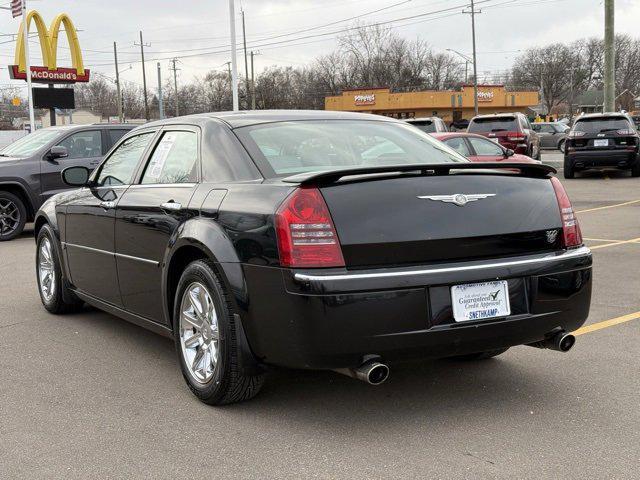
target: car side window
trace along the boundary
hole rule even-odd
[[[198,181],[198,148],[197,133],[189,131],[168,131],[163,134],[148,163],[144,172],[141,183],[146,184],[192,183]]]
[[[147,146],[156,132],[146,132],[131,137],[125,140],[119,145],[102,165],[96,180],[97,186],[116,185],[126,185],[132,182],[134,173],[139,161],[143,154]]]
[[[448,139],[443,142],[460,154],[466,157],[470,156],[471,152],[469,151],[468,147],[463,138],[457,137]]]
[[[81,158],[92,158],[102,156],[102,136],[100,130],[88,130],[75,133],[62,140],[58,145],[63,146],[68,150],[68,159]]]
[[[470,137],[469,140],[471,143],[478,156],[503,156],[504,154],[502,149],[498,145],[491,141],[479,138]]]
[[[108,137],[111,145],[115,145],[121,137],[122,137],[130,130],[118,129],[108,129],[107,132]]]

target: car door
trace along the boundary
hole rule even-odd
[[[539,133],[541,147],[546,148],[556,148],[556,132],[553,125],[547,124],[541,124]]]
[[[69,156],[62,158],[54,159],[50,158],[47,151],[43,158],[40,174],[41,174],[41,201],[43,202],[51,196],[61,191],[69,189],[69,186],[63,183],[60,173],[64,168],[75,166],[85,166],[91,170],[95,169],[102,159],[105,152],[102,131],[99,129],[90,129],[72,133],[60,140],[56,145],[64,146],[67,150]]]
[[[77,195],[66,204],[66,214],[64,218],[64,246],[72,284],[81,291],[116,306],[122,306],[116,270],[114,237],[115,215],[115,208],[121,197],[133,180],[139,163],[156,132],[148,131],[128,138],[121,142],[104,162],[92,178],[92,186],[77,190]]]
[[[126,310],[157,322],[164,322],[162,290],[162,264],[171,239],[179,225],[199,211],[188,208],[200,177],[200,150],[199,129],[195,127],[173,127],[162,130],[146,162],[140,169],[137,181],[122,196],[116,210],[115,233],[116,262],[123,305]]]
[[[504,150],[501,146],[485,138],[471,137],[467,138],[472,148],[472,161],[483,162],[493,162],[505,160]]]

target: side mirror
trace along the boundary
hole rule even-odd
[[[55,159],[68,157],[68,152],[67,148],[61,145],[56,145],[51,148],[48,154],[48,159],[51,160],[55,160]]]
[[[508,157],[506,158],[513,156],[515,154],[514,150],[510,149],[506,149],[505,152],[505,157]]]
[[[77,187],[82,187],[87,185],[89,180],[90,173],[89,169],[83,166],[75,166],[64,169],[61,173],[62,179],[64,183],[70,186]]]

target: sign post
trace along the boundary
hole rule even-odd
[[[30,133],[34,132],[36,128],[35,123],[35,119],[33,103],[32,81],[30,71],[30,63],[28,39],[28,22],[27,15],[26,0],[22,0],[22,8],[23,36],[25,59],[28,95],[28,103],[30,126]]]

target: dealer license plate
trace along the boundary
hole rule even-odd
[[[508,285],[506,281],[492,281],[492,282],[458,285],[451,287],[451,294],[453,309],[454,320],[457,322],[462,322],[510,316],[510,307],[508,289]]]
[[[594,142],[594,147],[604,147],[608,146],[608,139],[595,139]]]

